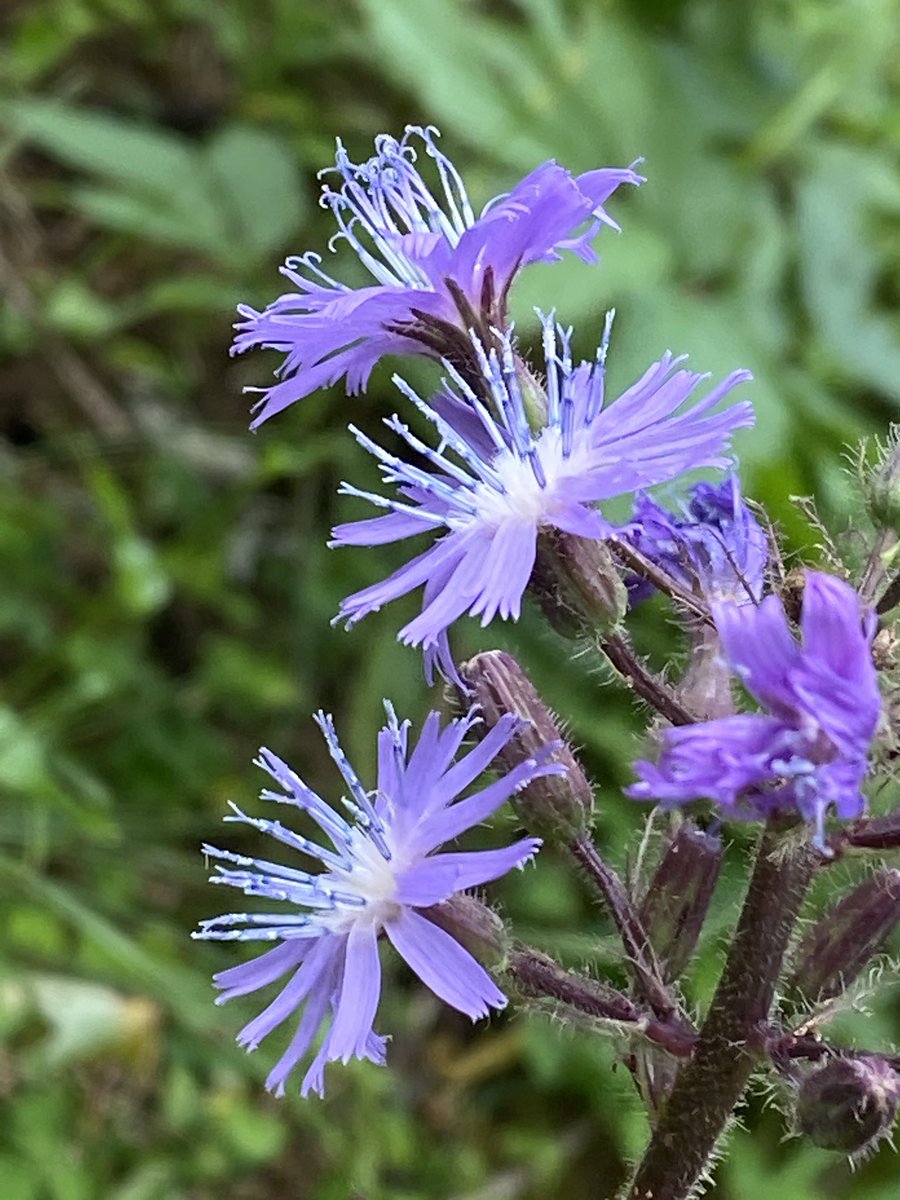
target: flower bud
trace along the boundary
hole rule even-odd
[[[843,838],[849,845],[863,849],[885,850],[900,847],[900,808],[883,816],[870,819],[865,819],[843,831]]]
[[[888,445],[884,447],[881,461],[872,472],[867,481],[865,496],[866,504],[874,524],[883,529],[888,529],[900,534],[900,444],[896,440],[896,427]]]
[[[840,901],[814,926],[801,945],[796,969],[788,987],[789,993],[810,1003],[825,1001],[841,994],[881,950],[900,920],[900,869],[881,869],[868,878]]]
[[[619,570],[606,545],[602,541],[583,538],[554,529],[547,528],[539,531],[536,561],[530,585],[539,600],[547,618],[558,632],[567,637],[577,637],[620,623],[627,608],[627,591]]]
[[[548,406],[546,392],[528,366],[523,360],[517,358],[516,367],[516,377],[520,391],[527,420],[532,432],[536,433],[546,427],[548,419]]]
[[[689,821],[684,821],[668,843],[642,903],[639,914],[640,921],[663,970],[666,983],[678,979],[689,964],[701,932],[720,871],[723,855],[721,839],[700,830]]]
[[[895,1072],[883,1058],[873,1056],[835,1057],[805,1078],[798,1093],[796,1115],[799,1130],[820,1148],[851,1154],[862,1152],[889,1133],[895,1120],[900,1082]]]
[[[440,928],[449,933],[479,961],[488,968],[501,966],[506,960],[510,944],[505,924],[498,914],[471,894],[457,893],[445,901],[422,910],[425,916]]]
[[[511,655],[499,650],[481,653],[460,668],[461,676],[483,714],[486,726],[489,730],[507,713],[527,720],[497,757],[509,770],[550,742],[561,743],[550,760],[565,765],[565,774],[545,776],[534,780],[513,798],[513,802],[526,827],[538,835],[570,841],[585,831],[593,804],[592,789],[576,757],[564,740],[554,717],[521,667]]]

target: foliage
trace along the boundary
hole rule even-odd
[[[225,354],[234,304],[272,298],[281,255],[324,245],[328,223],[314,203],[315,171],[329,161],[336,132],[359,154],[378,131],[413,121],[438,124],[476,199],[487,199],[547,156],[578,170],[644,156],[649,185],[615,204],[626,233],[606,239],[599,269],[573,261],[530,270],[513,297],[522,331],[534,331],[532,305],[555,306],[591,346],[607,303],[620,310],[610,363],[614,383],[626,383],[652,352],[671,346],[712,372],[751,367],[760,426],[741,443],[749,494],[768,504],[799,550],[817,539],[786,495],[815,492],[833,523],[847,524],[851,489],[840,459],[846,443],[895,419],[900,397],[898,121],[896,0],[766,0],[758,5],[616,0],[332,0],[328,5],[177,0],[34,0],[6,5],[0,141],[0,663],[0,890],[0,1093],[10,1112],[0,1128],[0,1176],[10,1200],[335,1198],[407,1200],[594,1195],[618,1181],[646,1135],[630,1083],[585,1036],[550,1034],[539,1018],[504,1018],[487,1038],[439,1009],[395,972],[392,1067],[336,1074],[327,1103],[274,1102],[262,1092],[263,1065],[231,1044],[243,1013],[213,1008],[208,980],[223,951],[190,945],[186,932],[211,907],[198,842],[214,838],[227,798],[245,799],[259,783],[248,761],[262,739],[327,787],[330,773],[306,716],[320,704],[334,713],[354,761],[365,762],[385,690],[407,712],[426,707],[418,657],[395,644],[396,612],[348,634],[327,627],[341,596],[377,576],[373,561],[324,548],[328,527],[359,512],[334,496],[339,479],[372,471],[344,429],[350,407],[340,394],[313,397],[250,439],[241,386],[260,382],[260,362],[229,364]],[[565,711],[599,785],[597,828],[614,860],[642,814],[621,797],[638,723],[587,655],[575,660],[529,615],[514,639],[543,693]],[[854,1175],[826,1153],[777,1143],[779,1121],[754,1115],[755,1137],[739,1136],[714,1195],[755,1200],[775,1172],[793,1195],[887,1198],[895,1165],[885,1153]],[[603,962],[607,927],[566,875],[547,864],[505,887],[504,906],[536,944],[564,943],[572,962]],[[371,431],[395,403],[386,369],[357,418]],[[697,996],[707,995],[719,960],[707,944],[692,974]],[[723,930],[734,917],[738,863],[718,891]],[[870,1018],[898,1040],[895,1013]],[[478,630],[465,626],[460,650],[479,646]]]

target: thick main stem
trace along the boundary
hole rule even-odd
[[[757,1056],[790,936],[816,863],[815,854],[807,847],[788,849],[771,825],[762,836],[745,903],[723,973],[692,1056],[682,1067],[627,1196],[631,1200],[686,1200],[701,1176],[746,1087]]]

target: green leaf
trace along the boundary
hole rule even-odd
[[[131,235],[139,240],[167,244],[198,252],[208,252],[215,256],[231,256],[234,252],[234,245],[229,245],[221,214],[204,204],[193,206],[181,193],[171,192],[161,196],[91,185],[81,185],[73,188],[71,194],[73,205],[96,224]]]
[[[141,238],[210,253],[224,263],[235,265],[255,260],[286,244],[303,216],[303,194],[293,153],[285,141],[273,133],[243,125],[227,126],[202,147],[178,135],[96,111],[45,100],[21,100],[8,105],[6,121],[13,133],[102,182],[76,185],[72,190],[73,204],[94,222]]]
[[[900,186],[893,174],[877,155],[827,142],[816,150],[811,173],[799,183],[798,226],[803,293],[833,371],[876,388],[896,404],[900,404],[900,330],[892,317],[876,308],[880,258],[869,225],[878,206],[900,211]]]
[[[206,149],[206,162],[212,187],[219,193],[221,206],[240,245],[261,258],[284,245],[300,224],[304,208],[295,157],[281,138],[265,131],[246,126],[231,125],[217,134]]]
[[[98,111],[82,109],[56,101],[29,99],[14,101],[6,106],[4,119],[14,133],[36,145],[69,165],[135,186],[151,194],[164,195],[175,188],[187,188],[194,200],[208,206],[210,200],[195,184],[195,156],[189,143],[178,135]]]

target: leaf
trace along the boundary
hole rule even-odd
[[[285,141],[273,133],[238,124],[217,132],[205,147],[180,136],[108,114],[44,100],[26,100],[9,105],[6,120],[12,132],[101,181],[76,185],[71,192],[74,205],[96,223],[149,240],[209,253],[225,264],[237,266],[262,257],[286,243],[303,215],[303,193],[293,155]]]
[[[202,207],[183,206],[179,197],[170,193],[161,199],[155,196],[90,185],[74,187],[71,194],[73,205],[96,224],[132,235],[137,239],[177,246],[194,251],[207,252],[217,257],[232,257],[235,245],[228,243],[222,215]]]
[[[216,1028],[216,1013],[208,998],[208,990],[202,975],[192,968],[173,966],[150,953],[115,927],[104,917],[79,900],[73,891],[45,878],[25,865],[0,855],[0,879],[39,901],[68,921],[88,943],[92,943],[115,965],[117,977],[127,984],[138,983],[187,1029],[195,1034],[205,1035]]]
[[[537,63],[530,63],[517,30],[496,23],[451,0],[417,0],[415,21],[410,19],[409,6],[402,0],[363,0],[371,34],[381,52],[386,68],[407,86],[412,83],[427,111],[461,135],[492,147],[505,161],[517,167],[525,163],[534,165],[546,156],[546,144],[535,132],[535,105],[539,103],[539,89],[528,90],[528,82],[540,83]],[[441,54],[433,53],[436,46],[441,46]]]
[[[216,135],[206,150],[206,162],[212,187],[218,191],[222,208],[240,244],[261,258],[284,245],[300,224],[304,208],[295,158],[283,140],[273,134],[247,126],[231,125]]]
[[[879,390],[896,405],[900,403],[900,334],[894,320],[876,309],[876,291],[879,281],[879,255],[868,225],[875,204],[900,210],[900,189],[894,176],[876,155],[827,142],[816,151],[812,173],[799,184],[797,214],[803,295],[833,369]]]
[[[5,119],[12,131],[71,166],[126,183],[153,195],[164,196],[178,189],[184,206],[198,204],[212,216],[212,201],[196,178],[195,157],[187,140],[175,134],[94,110],[83,110],[57,101],[31,99],[14,101],[6,106]]]
[[[156,1032],[151,1010],[119,992],[94,982],[60,975],[26,975],[6,983],[0,990],[0,1002],[5,1009],[20,1007],[37,1009],[49,1028],[49,1032],[36,1049],[41,1070],[56,1069],[65,1064],[109,1047],[154,1037]]]

